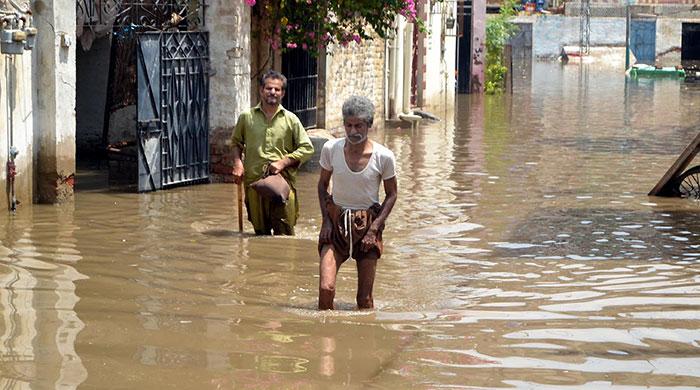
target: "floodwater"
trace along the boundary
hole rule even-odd
[[[700,384],[700,202],[646,195],[700,130],[700,86],[669,79],[628,81],[614,69],[538,63],[516,78],[513,96],[458,96],[455,111],[432,112],[444,119],[412,130],[389,125],[372,136],[396,152],[400,197],[385,232],[386,250],[377,270],[374,311],[354,311],[355,271],[353,262],[340,269],[336,312],[316,312],[318,264],[315,241],[319,219],[315,194],[316,173],[303,173],[299,179],[302,213],[296,238],[261,238],[237,232],[234,186],[227,184],[201,185],[146,194],[119,193],[84,187],[73,206],[22,205],[16,216],[1,215],[0,320],[0,387],[22,389],[72,388],[103,389],[358,388],[628,388],[695,388]],[[94,172],[84,171],[77,179],[87,183]]]

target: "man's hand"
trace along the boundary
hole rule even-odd
[[[361,251],[366,252],[373,248],[376,244],[377,234],[377,230],[372,228],[369,228],[363,237],[361,243]]]
[[[286,158],[270,163],[268,167],[268,174],[273,175],[281,173],[287,166],[287,163]]]
[[[332,223],[330,219],[324,218],[321,229],[319,235],[319,242],[325,244],[331,244]]]
[[[241,183],[244,173],[244,169],[242,161],[238,160],[239,161],[234,161],[232,172],[233,178],[234,183],[237,184]]]

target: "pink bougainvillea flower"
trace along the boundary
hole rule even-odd
[[[356,43],[360,43],[361,39],[361,38],[358,34],[354,34],[353,33],[352,38]]]
[[[292,49],[297,48],[297,44],[292,42],[286,44],[286,47]]]
[[[252,7],[253,6],[256,4],[256,0],[245,0],[246,4]]]

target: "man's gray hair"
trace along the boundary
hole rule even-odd
[[[287,78],[281,73],[277,71],[271,69],[267,71],[260,77],[260,87],[264,87],[267,80],[270,79],[276,79],[282,81],[282,89],[286,91],[287,85]]]
[[[367,97],[354,95],[346,99],[342,107],[343,121],[349,117],[356,117],[364,121],[370,127],[372,126],[375,112],[375,108],[374,105]]]

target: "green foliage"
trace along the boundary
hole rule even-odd
[[[497,93],[503,91],[505,87],[504,83],[506,74],[508,70],[503,63],[503,56],[504,48],[510,37],[514,35],[517,30],[517,26],[510,21],[516,14],[514,0],[504,0],[501,8],[499,14],[488,19],[486,25],[486,76],[485,89],[486,93]]]
[[[359,43],[364,40],[371,40],[372,36],[366,27],[370,26],[379,37],[387,38],[393,30],[395,17],[401,15],[418,25],[422,30],[423,23],[416,15],[416,0],[245,0],[259,17],[262,36],[269,42],[273,49],[286,49],[301,48],[315,53],[330,43],[336,43],[344,46],[353,41]]]

